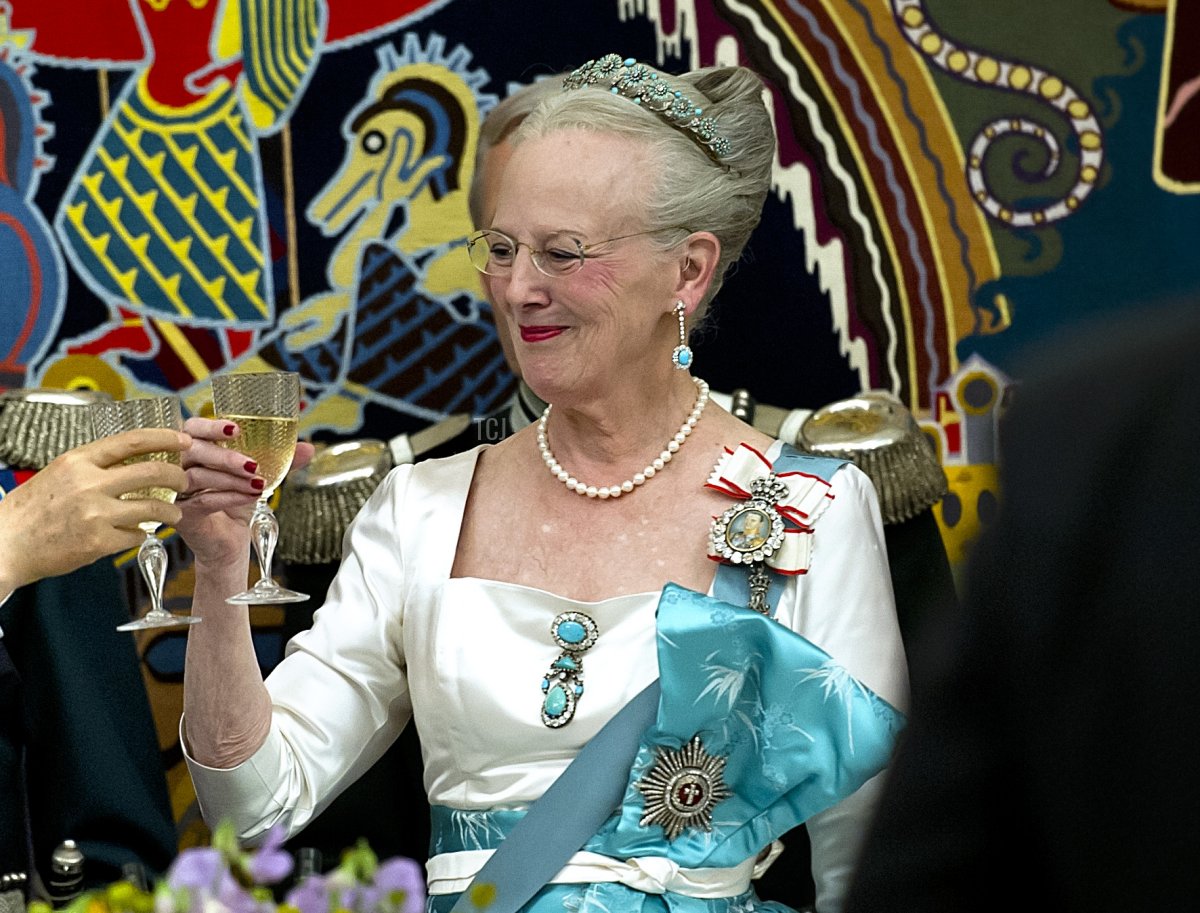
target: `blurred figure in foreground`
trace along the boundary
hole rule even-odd
[[[846,909],[852,913],[966,910],[981,906],[1090,911],[1192,909],[1200,890],[1194,855],[1200,843],[1200,793],[1193,762],[1197,732],[1192,697],[1200,688],[1200,568],[1194,558],[1200,535],[1196,506],[1200,473],[1200,375],[1200,319],[1193,309],[1117,326],[1050,351],[1058,367],[1027,370],[1003,432],[1001,516],[973,554],[964,611],[954,623],[932,627],[913,661],[912,712]]]

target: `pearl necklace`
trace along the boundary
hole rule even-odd
[[[665,467],[691,434],[709,399],[709,385],[700,378],[692,378],[698,389],[698,395],[693,409],[678,431],[657,458],[630,479],[615,485],[598,487],[589,485],[576,479],[558,463],[548,445],[546,429],[552,406],[548,404],[539,421],[537,433],[537,442],[540,453],[550,472],[570,490],[590,498],[606,499],[619,497],[623,493],[630,493],[634,488],[642,485]]]

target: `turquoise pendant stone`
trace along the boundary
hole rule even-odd
[[[579,665],[576,660],[569,656],[563,656],[552,665],[553,669],[572,671],[578,671]]]
[[[571,644],[577,644],[583,642],[587,634],[585,627],[580,623],[576,621],[565,621],[559,624],[557,631],[559,637],[564,641]]]
[[[551,718],[558,718],[563,714],[567,706],[567,695],[562,686],[557,684],[548,690],[544,703],[544,710],[547,716]]]
[[[679,355],[678,360],[680,365],[685,366],[689,364],[691,360],[691,356],[690,352],[686,351],[682,351]]]

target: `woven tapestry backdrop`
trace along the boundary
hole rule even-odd
[[[466,200],[481,117],[512,88],[614,50],[672,71],[720,63],[749,64],[766,78],[780,144],[775,180],[761,224],[694,346],[701,374],[718,390],[748,389],[759,402],[813,409],[869,387],[891,390],[918,415],[947,468],[952,492],[937,510],[954,561],[994,507],[996,425],[1021,352],[1093,318],[1200,297],[1200,6],[1171,0],[990,0],[597,0],[588,3],[464,0],[0,0],[0,385],[103,389],[117,397],[176,390],[194,412],[204,407],[214,371],[273,367],[298,371],[304,383],[303,434],[320,439],[394,436],[460,411],[485,416],[514,389],[477,276],[460,247],[469,228]],[[152,677],[172,685],[182,653],[165,639]],[[164,725],[164,751],[177,760],[175,730]]]

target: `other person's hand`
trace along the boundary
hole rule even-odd
[[[183,493],[189,482],[182,467],[158,460],[125,464],[126,460],[148,453],[185,450],[193,443],[189,435],[166,429],[137,429],[106,437],[64,453],[0,500],[0,598],[38,579],[66,573],[111,554],[139,546],[145,537],[137,524],[152,520],[164,525],[175,525],[181,517],[180,507],[151,499],[122,500],[120,496],[150,487],[167,487]]]

